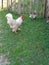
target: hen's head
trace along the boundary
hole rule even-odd
[[[21,16],[21,19],[24,20],[24,16]]]

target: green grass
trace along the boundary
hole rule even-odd
[[[7,21],[5,17],[6,13],[9,13],[6,11],[0,11],[0,32],[1,30],[0,35],[0,44],[1,42],[2,46],[0,46],[0,53],[8,53],[9,52],[8,58],[11,63],[10,65],[49,65],[49,24],[47,24],[45,20],[42,18],[37,18],[34,20],[30,19],[27,14],[26,16],[25,14],[25,19],[23,24],[21,24],[23,25],[19,27],[23,30],[22,31],[17,33],[17,34],[11,32],[11,30],[7,24]],[[19,15],[12,13],[14,18],[15,18],[19,17]]]

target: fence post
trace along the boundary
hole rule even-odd
[[[18,14],[21,14],[21,0],[18,0]]]
[[[16,0],[14,0],[14,12],[16,12]]]
[[[47,7],[46,18],[48,24],[49,21],[49,0],[47,0]]]
[[[3,8],[3,0],[2,1],[2,10]]]
[[[12,5],[12,0],[11,1],[11,7]]]
[[[48,17],[47,16],[46,11],[47,13],[47,0],[45,0],[45,5],[44,14],[44,18]]]
[[[7,10],[8,8],[8,0],[7,1]]]
[[[12,0],[10,0],[11,4],[10,2],[10,8],[12,11]]]
[[[30,14],[32,11],[32,0],[30,0]]]

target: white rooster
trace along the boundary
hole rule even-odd
[[[20,16],[19,18],[15,19],[13,19],[13,17],[11,13],[8,13],[8,15],[7,13],[5,17],[7,18],[7,24],[9,24],[9,25],[12,30],[12,32],[15,32],[16,34],[17,30],[20,30],[19,26],[21,25],[24,19],[24,16]]]

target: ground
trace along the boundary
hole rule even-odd
[[[4,54],[8,54],[5,56],[7,57],[9,62],[10,62],[10,65],[49,65],[49,23],[45,23],[47,22],[42,18],[37,17],[35,20],[30,19],[27,14],[26,16],[25,14],[25,19],[23,25],[22,23],[22,27],[21,25],[20,27],[22,31],[17,33],[18,34],[12,33],[12,32],[8,25],[7,26],[7,21],[5,17],[6,13],[9,13],[6,11],[0,11],[0,55],[2,52],[3,56]],[[19,15],[12,13],[14,18],[20,17],[19,16]]]

